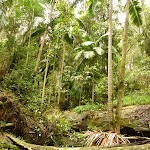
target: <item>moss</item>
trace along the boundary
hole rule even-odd
[[[12,145],[14,144],[9,141],[5,140],[0,140],[0,149],[4,149],[15,150],[19,150],[19,149],[16,145]]]

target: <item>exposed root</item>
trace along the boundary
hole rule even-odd
[[[121,135],[116,134],[118,133],[108,132],[88,132],[84,134],[88,135],[87,136],[87,146],[97,145],[98,146],[116,146],[118,145],[130,143],[128,139],[125,138]]]
[[[9,95],[6,95],[2,93],[0,95],[0,114],[1,126],[2,126],[4,130],[6,130],[10,131],[17,136],[24,135],[26,133],[27,133],[28,128],[27,126],[27,122],[23,114],[19,105],[15,102],[13,100]],[[10,125],[10,123],[14,124],[10,126],[9,125],[8,127],[8,122],[9,124]]]

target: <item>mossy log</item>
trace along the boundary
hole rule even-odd
[[[120,147],[114,147],[108,148],[92,146],[94,147],[85,147],[69,148],[61,148],[50,146],[45,146],[30,144],[20,140],[9,134],[6,134],[6,136],[10,138],[12,141],[16,143],[16,145],[18,145],[28,150],[100,150],[98,149],[105,150],[140,150],[138,149],[143,150],[150,150],[150,144],[139,145],[131,146],[125,146],[127,145]]]
[[[0,125],[0,128],[13,127],[15,125],[12,123],[7,123],[3,125]]]

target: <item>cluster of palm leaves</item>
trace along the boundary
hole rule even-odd
[[[86,132],[85,135],[87,135],[87,146],[94,146],[92,145],[101,146],[117,146],[117,145],[130,143],[129,140],[124,137],[123,136],[116,133],[110,132]]]

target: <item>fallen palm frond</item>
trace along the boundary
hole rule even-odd
[[[117,145],[130,143],[128,139],[125,138],[121,135],[116,134],[118,133],[108,132],[88,132],[84,133],[87,135],[87,143],[86,141],[87,146],[97,145],[98,146],[115,146]]]

